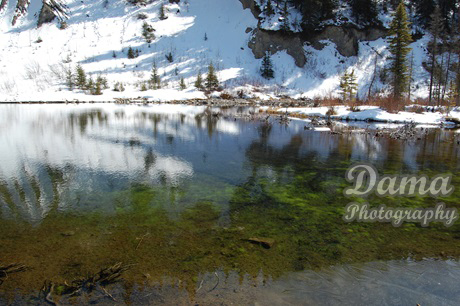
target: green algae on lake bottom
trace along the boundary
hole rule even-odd
[[[388,224],[343,223],[342,218],[345,205],[349,200],[336,190],[347,186],[339,175],[326,181],[315,178],[321,172],[315,171],[296,173],[288,182],[282,178],[281,168],[279,182],[257,174],[241,186],[227,187],[232,190],[228,203],[228,208],[222,208],[222,203],[205,200],[188,203],[187,199],[195,197],[184,190],[171,201],[170,190],[139,185],[113,195],[116,203],[129,203],[126,209],[116,209],[115,215],[109,216],[95,212],[78,215],[58,213],[50,215],[38,226],[8,222],[1,222],[2,260],[20,262],[30,267],[30,270],[16,275],[3,285],[2,291],[17,288],[37,290],[43,280],[64,283],[117,262],[133,264],[132,268],[124,274],[124,280],[133,283],[143,283],[147,274],[150,281],[160,281],[165,275],[182,280],[190,292],[196,291],[198,274],[219,269],[257,276],[262,269],[266,276],[277,277],[288,271],[312,269],[332,264],[408,258],[420,259],[427,257],[460,257],[458,242],[460,235],[458,223],[448,229],[436,223],[425,229],[415,224],[407,223],[400,228],[395,228]],[[421,207],[433,205],[433,199],[406,198],[390,199],[376,197],[369,199],[370,203]],[[277,241],[272,248],[266,249],[248,242],[249,237],[269,237]],[[441,199],[449,206],[458,207],[458,189],[447,199]],[[188,207],[177,216],[168,211],[172,203]],[[219,225],[224,218],[229,218],[224,225]],[[331,185],[334,190],[334,197],[330,192]],[[454,179],[454,184],[458,187],[458,179]],[[222,196],[217,195],[216,199],[224,200]],[[191,190],[200,188],[195,185]]]
[[[288,272],[319,268],[338,264],[410,258],[460,258],[460,222],[448,228],[437,222],[425,228],[415,223],[406,223],[397,229],[387,223],[345,223],[342,219],[346,203],[367,201],[373,206],[384,204],[391,207],[432,207],[440,201],[451,207],[460,208],[460,183],[457,144],[445,141],[439,132],[432,132],[420,143],[412,146],[392,140],[357,136],[325,134],[287,127],[250,122],[226,122],[216,118],[198,117],[209,123],[200,129],[195,118],[156,115],[151,126],[146,125],[145,116],[120,139],[102,126],[121,128],[105,113],[91,112],[92,116],[76,115],[67,118],[74,129],[65,130],[63,143],[94,140],[99,146],[107,145],[112,150],[120,149],[125,163],[141,161],[136,171],[107,167],[102,171],[95,164],[99,157],[89,157],[93,163],[79,165],[77,156],[58,167],[48,162],[48,152],[37,174],[32,174],[30,163],[15,179],[0,177],[0,200],[6,205],[0,212],[0,263],[18,262],[30,268],[12,275],[0,285],[0,291],[13,296],[19,289],[24,293],[37,292],[45,280],[58,284],[65,284],[120,262],[131,266],[123,275],[124,287],[147,286],[163,282],[165,278],[179,280],[184,288],[193,295],[200,287],[200,279],[207,271],[237,272],[241,279],[245,276],[277,278]],[[404,173],[433,176],[440,173],[451,173],[456,191],[445,198],[417,197],[381,197],[371,195],[364,199],[344,197],[343,190],[350,185],[345,179],[345,171],[357,160],[374,161],[380,173]],[[273,239],[275,243],[269,249],[250,242],[252,237]],[[115,122],[124,124],[128,117],[117,114]],[[24,212],[24,205],[35,218],[31,221]],[[372,149],[378,145],[382,147],[378,158]],[[45,211],[39,209],[42,203],[49,204],[49,209]],[[234,133],[240,126],[248,135]],[[192,133],[179,133],[185,125]],[[222,131],[231,130],[230,134],[215,132],[219,126]],[[407,160],[403,155],[414,154],[414,160]],[[63,288],[57,285],[54,293],[59,294]],[[108,135],[94,136],[102,130]],[[275,142],[286,138],[281,145]],[[357,144],[366,149],[357,150]]]

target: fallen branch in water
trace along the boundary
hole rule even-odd
[[[27,268],[25,265],[17,263],[13,263],[13,264],[6,265],[4,266],[0,265],[0,286],[4,281],[4,280],[8,279],[9,274],[15,273],[18,272],[22,272],[28,269]]]
[[[66,281],[65,283],[60,285],[56,285],[51,282],[46,282],[42,289],[45,301],[51,304],[56,305],[52,297],[52,294],[71,297],[83,293],[81,292],[91,293],[94,289],[100,288],[106,296],[115,301],[117,300],[104,288],[108,285],[117,282],[125,271],[129,269],[132,265],[124,265],[120,262],[112,266],[102,269],[98,272],[85,278],[73,280],[69,285]]]
[[[147,233],[145,234],[140,238],[135,238],[139,240],[139,241],[136,247],[136,251],[138,249],[145,237],[149,235],[151,233]]]

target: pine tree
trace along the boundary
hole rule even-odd
[[[157,70],[156,63],[154,63],[152,69],[150,81],[150,88],[155,90],[161,88],[161,79],[159,75]]]
[[[436,6],[432,15],[431,16],[431,23],[429,29],[430,34],[431,38],[428,44],[428,51],[430,56],[429,65],[430,78],[429,91],[429,105],[432,105],[433,93],[433,86],[435,86],[436,72],[438,64],[436,58],[439,52],[439,48],[438,46],[441,35],[443,31],[443,23],[441,19],[441,14],[439,6]]]
[[[282,23],[280,29],[283,31],[290,31],[289,15],[288,6],[288,2],[289,1],[285,0],[281,14],[282,19]]]
[[[263,57],[261,69],[260,68],[261,76],[264,77],[266,79],[270,79],[274,78],[274,72],[272,63],[270,55],[267,51],[264,57]]]
[[[208,91],[212,91],[217,90],[219,86],[219,82],[217,76],[215,72],[215,69],[212,63],[212,61],[208,67],[208,73],[206,79],[205,86]]]
[[[265,8],[265,15],[268,16],[272,16],[274,13],[273,4],[272,6],[271,0],[268,0],[266,5]]]
[[[433,0],[414,0],[412,1],[414,5],[417,18],[417,22],[424,27],[430,25],[431,21],[431,16],[433,12],[435,9],[435,1]]]
[[[74,73],[73,75],[72,70],[69,66],[69,69],[66,69],[65,74],[66,72],[66,83],[69,88],[70,91],[72,91],[74,87]]]
[[[155,38],[155,34],[154,33],[155,29],[150,25],[146,22],[144,21],[142,28],[142,34],[147,43],[151,43]]]
[[[182,78],[181,76],[179,85],[181,90],[185,90],[187,87],[185,81],[183,77]]]
[[[131,47],[129,47],[127,54],[128,59],[132,59],[135,58],[135,53],[133,48]]]
[[[159,18],[160,20],[164,20],[168,18],[166,15],[166,9],[164,4],[163,3],[160,7],[160,14]]]
[[[453,79],[450,83],[449,90],[447,94],[447,98],[448,104],[449,109],[457,104],[457,102],[456,104],[459,94],[459,90],[455,81]]]
[[[96,81],[94,91],[94,95],[102,95],[102,85],[100,81]]]
[[[198,71],[197,78],[195,82],[195,84],[194,84],[197,89],[202,90],[203,88],[203,82],[201,72],[202,71]]]
[[[392,74],[392,83],[393,95],[395,99],[399,99],[402,97],[403,93],[407,91],[409,79],[407,60],[407,56],[411,49],[409,46],[412,40],[410,32],[409,23],[405,7],[403,2],[401,2],[393,15],[393,17],[388,34],[390,36],[388,40],[389,44],[389,51],[391,54],[390,58],[391,62],[390,70]]]
[[[85,89],[87,82],[86,78],[86,74],[81,65],[79,63],[76,68],[76,86],[80,89]]]
[[[89,91],[92,96],[94,93],[95,85],[93,80],[92,77],[90,77],[87,82],[86,87],[85,89]]]
[[[352,14],[358,24],[362,24],[367,25],[376,23],[378,19],[377,5],[375,0],[351,0],[351,4]]]
[[[96,80],[96,83],[100,83],[102,89],[107,89],[109,88],[107,78],[103,77],[99,75]]]
[[[166,55],[165,56],[169,63],[172,63],[174,60],[172,52],[170,52]]]
[[[340,84],[343,102],[352,101],[354,101],[357,88],[356,77],[354,74],[354,70],[353,70],[349,73],[345,72],[345,74],[341,77]]]

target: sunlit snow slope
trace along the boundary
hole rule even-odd
[[[178,4],[166,4],[168,19],[159,20],[161,1],[140,7],[129,4],[124,0],[66,0],[69,11],[68,27],[61,31],[58,19],[37,29],[37,19],[41,6],[41,0],[32,0],[27,14],[18,20],[15,26],[11,26],[11,20],[16,6],[12,1],[0,15],[0,101],[23,101],[40,100],[45,101],[68,100],[111,100],[115,97],[143,97],[153,100],[204,98],[204,94],[193,87],[198,70],[205,74],[210,61],[216,66],[220,82],[232,93],[244,86],[248,94],[255,84],[261,89],[251,95],[264,98],[281,93],[295,97],[306,96],[310,97],[337,94],[340,75],[353,68],[358,78],[360,96],[366,96],[374,69],[375,50],[379,51],[378,67],[383,68],[387,54],[385,40],[360,43],[360,53],[358,57],[343,58],[335,50],[334,44],[328,44],[321,52],[305,45],[308,61],[304,68],[296,67],[293,59],[283,51],[272,56],[275,72],[275,79],[268,81],[261,78],[259,74],[261,63],[247,46],[252,33],[247,29],[257,27],[257,21],[248,9],[244,10],[239,0],[224,0],[214,1],[204,0],[182,1]],[[65,69],[74,69],[80,62],[84,70],[95,78],[99,75],[108,77],[110,89],[105,90],[103,96],[91,96],[80,90],[70,91],[65,83]],[[141,83],[148,80],[154,61],[164,84],[161,90],[140,91]],[[424,73],[421,64],[424,54],[422,42],[414,43],[414,75],[416,80]],[[147,15],[146,21],[154,27],[156,38],[150,45],[141,35],[143,20],[137,19],[140,12]],[[128,47],[140,50],[140,56],[134,59],[127,59]],[[123,82],[126,89],[123,93],[111,91],[115,82]],[[179,79],[185,77],[188,89],[179,91]],[[413,96],[425,94],[422,86]],[[171,52],[174,60],[171,64],[166,57]],[[377,90],[381,85],[378,80],[373,84]]]

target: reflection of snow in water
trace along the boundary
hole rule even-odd
[[[359,264],[336,266],[318,271],[307,271],[291,273],[267,286],[267,290],[261,290],[260,297],[256,298],[261,305],[298,305],[302,304],[321,305],[335,305],[339,304],[350,305],[409,305],[413,304],[430,305],[457,305],[460,301],[460,293],[457,288],[460,277],[460,264],[455,261],[438,261],[426,260],[419,262],[407,261],[374,262]]]
[[[248,276],[242,277],[235,272],[225,273],[221,271],[204,273],[199,279],[200,289],[193,299],[194,304],[210,305],[221,304],[244,305],[382,305],[459,305],[460,299],[460,292],[457,287],[460,279],[460,264],[456,261],[440,261],[428,260],[418,261],[402,260],[400,261],[386,261],[347,265],[340,265],[313,271],[309,270],[287,273],[279,279],[271,280],[264,276],[262,270],[257,278]],[[133,303],[150,304],[157,302],[163,304],[191,304],[190,297],[180,288],[171,284],[175,284],[179,281],[167,278],[160,284],[131,291],[129,295],[120,288],[119,296],[130,296]]]
[[[55,197],[63,198],[72,190],[84,187],[87,194],[111,190],[114,186],[141,178],[145,182],[175,185],[194,174],[192,164],[176,156],[164,156],[153,148],[157,139],[151,133],[153,121],[144,118],[142,114],[162,113],[161,121],[156,130],[162,138],[170,134],[185,140],[194,140],[191,127],[195,120],[191,115],[203,108],[177,107],[126,107],[110,105],[99,106],[91,105],[84,107],[77,105],[51,105],[46,107],[33,105],[21,106],[2,105],[0,120],[0,182],[8,191],[0,200],[3,213],[7,215],[18,213],[24,217],[37,220],[43,218],[52,208]],[[186,123],[176,127],[178,120],[167,121],[167,116],[176,116],[183,111],[189,112]],[[59,201],[59,209],[66,209],[67,206],[77,204]],[[13,202],[15,207],[11,207],[5,202]]]
[[[357,159],[374,161],[380,158],[383,158],[382,154],[385,154],[381,144],[376,137],[371,136],[366,134],[357,134],[353,136],[354,142],[353,151],[352,155],[354,159]]]

